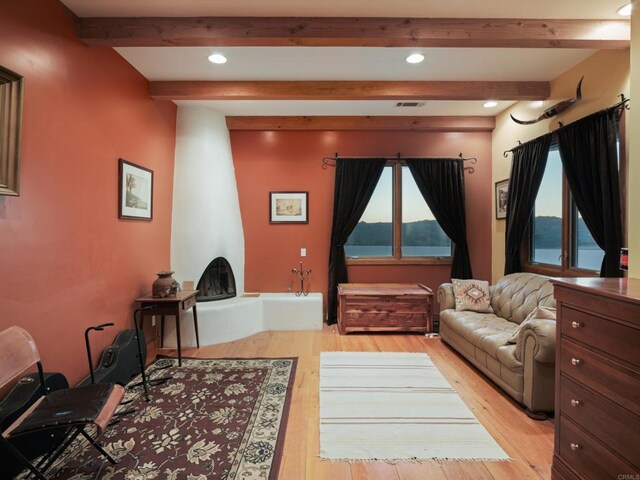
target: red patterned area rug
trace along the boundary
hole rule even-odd
[[[140,388],[133,388],[125,398],[134,400],[126,408],[135,407],[135,413],[123,416],[120,422],[108,429],[101,441],[104,446],[118,461],[118,465],[111,465],[83,440],[72,446],[48,474],[48,478],[81,480],[99,478],[106,480],[124,479],[129,480],[209,480],[213,479],[232,480],[276,479],[278,474],[297,358],[264,359],[183,359],[182,367],[178,367],[177,360],[164,358],[156,361],[148,370],[152,377],[170,377],[168,383],[150,387],[151,401],[146,403]]]

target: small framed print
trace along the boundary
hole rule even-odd
[[[269,223],[273,224],[292,223],[309,223],[308,206],[308,192],[270,192],[270,210]]]
[[[509,178],[501,181],[495,183],[495,209],[496,219],[506,219]]]
[[[119,159],[119,218],[123,219],[152,220],[153,184],[153,171],[138,165],[134,164],[123,159]]]

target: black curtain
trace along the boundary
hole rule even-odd
[[[439,158],[435,159],[407,159],[406,162],[421,193],[439,225],[455,245],[450,277],[464,279],[472,278],[472,272],[466,234],[465,198],[464,183],[464,167],[462,159]]]
[[[336,166],[333,217],[329,261],[328,304],[328,324],[336,323],[337,315],[337,287],[339,283],[346,283],[348,279],[345,258],[344,245],[363,214],[376,187],[386,163],[386,159],[336,159]]]
[[[605,252],[600,272],[600,277],[622,277],[619,267],[619,255],[622,244],[622,223],[617,146],[617,118],[619,111],[616,107],[590,115],[557,131],[559,149],[564,170],[571,193],[588,229],[596,242]]]
[[[535,201],[544,174],[552,138],[552,134],[550,133],[513,148],[513,157],[509,181],[507,201],[505,248],[505,275],[522,271],[521,258],[521,245],[535,205]]]

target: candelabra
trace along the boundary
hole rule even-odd
[[[295,295],[298,296],[302,295],[307,296],[310,291],[305,291],[305,285],[304,287],[305,278],[309,276],[312,271],[311,269],[305,270],[303,268],[303,264],[301,261],[298,269],[292,267],[292,273],[297,274],[299,278],[300,283],[300,287],[299,291],[295,292]]]

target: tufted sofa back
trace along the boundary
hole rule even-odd
[[[553,294],[553,288],[548,277],[530,273],[515,273],[502,277],[491,289],[491,305],[496,315],[515,323],[520,324],[535,307],[540,306],[555,307],[555,300]]]

